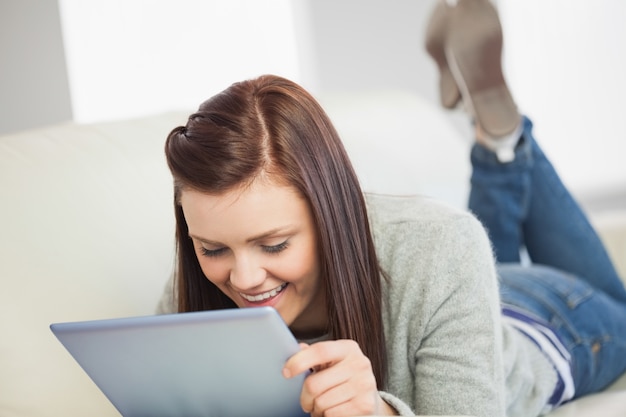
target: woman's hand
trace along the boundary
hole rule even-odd
[[[351,340],[322,341],[311,345],[301,344],[302,350],[294,355],[287,361],[283,370],[283,375],[288,378],[310,370],[314,371],[305,379],[301,395],[301,405],[304,411],[310,413],[314,417],[341,417],[375,415],[396,415],[395,410],[388,405],[379,395],[376,382],[369,359],[363,354],[357,343]]]

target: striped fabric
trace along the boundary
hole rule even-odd
[[[559,338],[547,323],[518,307],[506,304],[502,304],[503,321],[511,325],[530,339],[536,344],[552,363],[557,374],[558,378],[557,384],[554,391],[543,412],[548,412],[569,400],[572,399],[575,393],[575,388],[571,368],[571,356]]]

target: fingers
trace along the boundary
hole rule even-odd
[[[288,378],[308,371],[312,369],[322,369],[340,361],[346,358],[352,352],[358,351],[362,355],[359,347],[357,343],[351,340],[339,340],[335,341],[320,342],[312,345],[300,344],[302,350],[291,357],[285,364],[283,371],[283,375]]]
[[[356,342],[349,340],[321,342],[310,346],[304,346],[303,350],[292,356],[285,365],[282,373],[287,377],[294,376],[312,369],[315,370],[305,379],[301,395],[301,404],[304,410],[315,416],[335,417],[376,414],[380,409],[380,403],[383,402],[378,393],[376,382],[369,359],[363,354]]]
[[[313,416],[336,417],[342,416],[369,415],[376,414],[378,394],[373,377],[369,379],[368,375],[356,374],[342,382],[334,379],[329,386],[317,379],[326,376],[331,368],[311,375],[306,379],[301,396],[301,403],[303,410],[310,412]]]

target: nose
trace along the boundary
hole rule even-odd
[[[230,276],[229,278],[232,285],[237,289],[243,291],[249,290],[259,286],[263,283],[266,277],[266,271],[262,266],[255,261],[253,257],[244,256],[240,256],[235,259],[234,264],[230,272]]]

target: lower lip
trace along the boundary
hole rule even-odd
[[[278,294],[273,297],[260,301],[250,301],[242,297],[241,298],[243,301],[245,307],[262,307],[266,306],[275,307],[279,300],[288,288],[290,286],[287,284]]]

